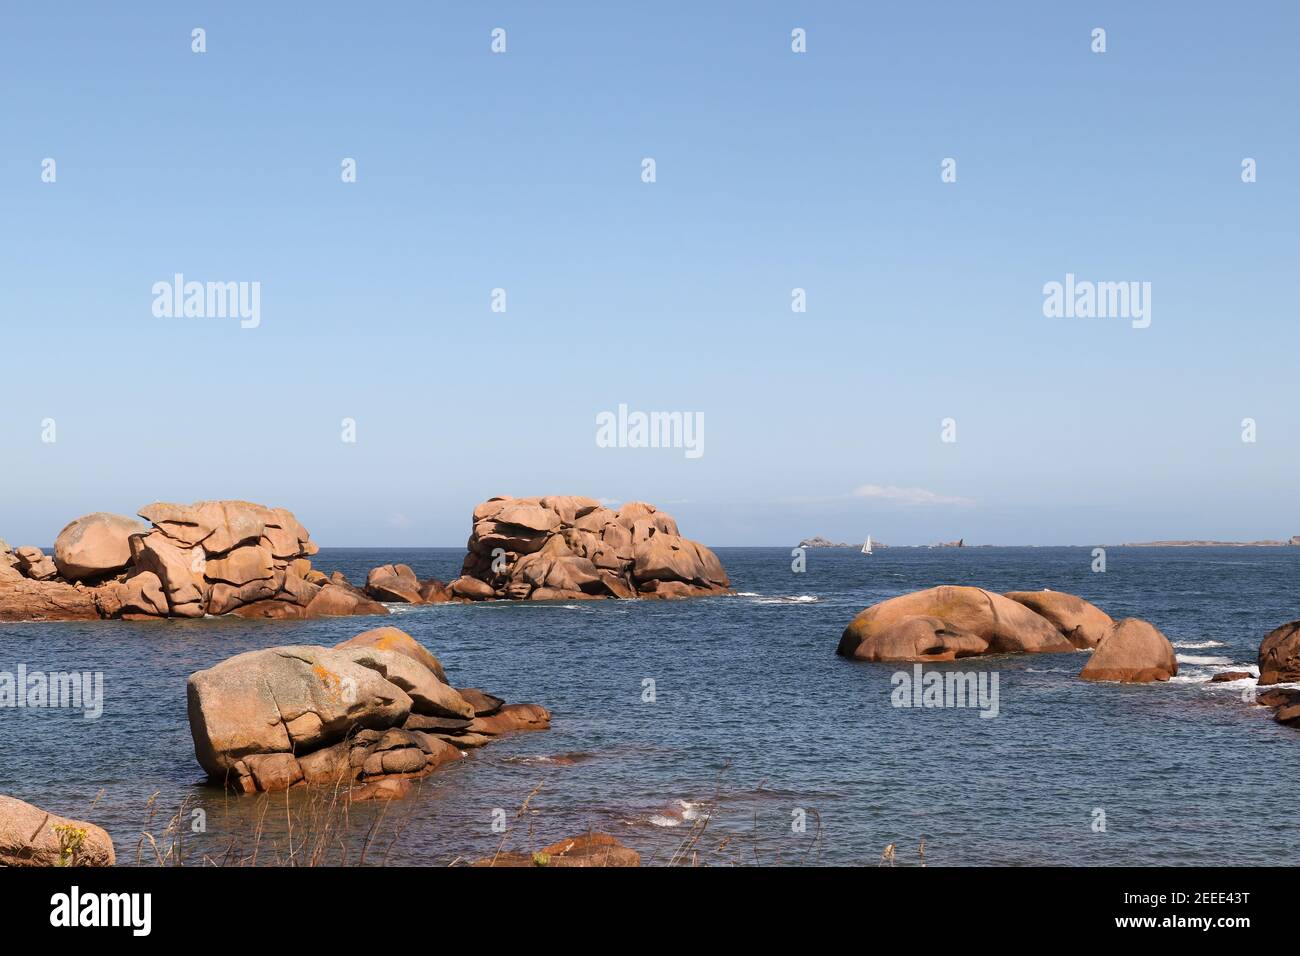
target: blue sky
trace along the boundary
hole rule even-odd
[[[715,545],[786,544],[812,534],[913,544],[962,536],[979,543],[1088,544],[1171,537],[1261,538],[1298,534],[1297,263],[1297,7],[1282,2],[1236,7],[1189,3],[717,3],[237,4],[7,4],[0,33],[4,139],[0,147],[0,299],[7,385],[0,411],[0,537],[47,545],[66,521],[92,510],[131,512],[148,501],[240,497],[292,508],[323,545],[460,545],[474,503],[492,494],[574,493],[654,502],[676,514],[685,532]],[[155,318],[151,286],[179,272],[199,281],[260,281],[261,326],[242,330],[235,319]],[[1153,323],[1044,317],[1042,286],[1069,273],[1097,281],[1150,281]],[[595,416],[618,407],[701,413],[705,451],[596,447]],[[358,182],[340,182],[342,158],[357,159]],[[507,53],[490,53],[492,28],[507,30]],[[1258,182],[1241,183],[1242,158],[1257,159]],[[191,53],[192,28],[207,29],[207,53]],[[490,312],[491,289],[507,289],[507,312]],[[943,158],[957,159],[957,183],[939,181]],[[792,28],[807,30],[807,53],[790,52]],[[791,312],[792,288],[807,289],[808,312]],[[1092,28],[1107,29],[1107,52],[1090,51]],[[940,442],[942,419],[956,419],[957,442]],[[641,182],[642,158],[656,159],[657,182]],[[1244,417],[1257,420],[1258,441],[1240,441]],[[357,442],[340,441],[342,419],[356,419]],[[57,182],[41,182],[43,158],[57,160]],[[42,442],[43,420],[56,421],[56,442]]]

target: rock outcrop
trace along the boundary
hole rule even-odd
[[[1023,605],[1051,622],[1070,642],[1075,648],[1095,648],[1116,624],[1112,618],[1094,605],[1072,594],[1045,589],[1040,591],[1007,592],[1006,597]]]
[[[22,867],[43,866],[112,866],[115,860],[113,842],[105,830],[93,824],[52,814],[12,797],[0,795],[0,866]]]
[[[473,865],[477,867],[640,867],[640,855],[608,834],[593,832],[562,840],[533,853],[505,852],[477,861]]]
[[[70,582],[104,577],[122,571],[130,565],[132,557],[130,536],[148,531],[143,524],[130,518],[101,512],[79,518],[67,525],[56,538],[54,549],[54,562],[61,577]]]
[[[1283,725],[1300,729],[1300,690],[1284,688],[1272,688],[1256,696],[1256,704],[1273,708],[1274,712],[1273,716],[1275,721]]]
[[[729,578],[715,554],[709,548],[681,536],[674,518],[644,502],[626,503],[615,512],[591,498],[567,495],[517,499],[502,495],[485,501],[473,510],[473,528],[461,577],[450,583],[451,595],[470,600],[506,599],[569,600],[608,598],[679,598],[729,593]]]
[[[1260,645],[1258,656],[1259,676],[1258,685],[1300,682],[1300,621],[1294,621],[1282,625],[1267,634]]]
[[[95,594],[90,590],[55,581],[42,582],[28,579],[18,575],[13,579],[6,577],[4,569],[0,569],[0,621],[48,621],[93,620],[103,616]]]
[[[395,628],[382,628],[359,635],[334,647],[288,646],[243,653],[191,676],[187,687],[189,720],[198,761],[212,780],[243,792],[281,790],[301,784],[373,783],[424,776],[443,764],[462,758],[464,749],[479,746],[507,732],[548,728],[551,715],[545,708],[530,704],[510,705],[477,689],[457,690],[446,683],[438,659],[407,634]],[[368,796],[401,794],[391,788]]]
[[[58,575],[57,568],[53,561],[38,548],[31,546],[18,547],[14,553],[16,558],[16,567],[27,578],[38,581],[50,581],[56,579]]]
[[[1217,672],[1210,679],[1210,683],[1219,683],[1234,682],[1240,680],[1250,679],[1254,676],[1247,671],[1234,671]]]
[[[436,579],[419,580],[408,564],[390,564],[374,568],[369,572],[364,590],[356,592],[374,600],[383,602],[418,604],[433,604],[467,600],[467,598],[454,594],[447,583]],[[335,578],[342,586],[352,587],[343,580],[336,571]]]
[[[381,601],[402,602],[418,604],[424,601],[421,591],[421,584],[410,567],[404,564],[387,565],[373,569],[367,577],[366,592]]]
[[[1175,650],[1167,638],[1150,623],[1136,618],[1126,618],[1118,623],[1098,645],[1092,656],[1079,675],[1082,679],[1094,681],[1111,681],[1135,683],[1168,680],[1178,672]]]
[[[1132,618],[1116,624],[1104,611],[1074,595],[1048,590],[999,594],[967,586],[941,586],[895,597],[872,606],[859,613],[844,630],[837,651],[838,655],[867,661],[928,662],[999,653],[1042,653],[1097,648],[1080,676],[1090,680],[1143,681],[1166,680],[1178,672],[1172,645],[1149,623]]]
[[[865,609],[852,620],[843,633],[836,653],[861,660],[892,661],[938,661],[991,653],[1065,652],[1075,647],[1052,622],[1022,604],[1001,595],[978,588],[963,586],[941,586],[895,597]]]
[[[243,501],[225,500],[182,505],[158,502],[139,510],[150,526],[119,515],[96,513],[70,522],[57,537],[53,560],[35,547],[0,548],[0,620],[66,620],[102,618],[194,618],[232,613],[246,618],[295,618],[388,613],[386,608],[359,590],[330,581],[312,568],[310,559],[319,549],[291,512]]]
[[[601,598],[677,598],[729,593],[729,578],[714,552],[680,535],[675,520],[651,505],[634,501],[613,512],[589,497],[553,496],[538,498],[493,498],[477,507],[462,576],[451,582],[419,578],[405,563],[374,567],[362,588],[354,586],[339,571],[328,577],[311,566],[318,548],[291,511],[237,500],[200,501],[190,505],[156,502],[139,510],[148,526],[122,516],[96,512],[73,521],[58,535],[53,559],[35,547],[10,548],[0,540],[0,621],[184,618],[231,614],[250,619],[287,619],[388,614],[385,603],[429,604],[497,599],[570,600]]]

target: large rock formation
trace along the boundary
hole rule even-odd
[[[898,661],[935,661],[991,653],[1064,652],[1075,647],[1052,622],[1022,604],[996,593],[968,586],[941,586],[896,597],[866,608],[851,621],[843,633],[836,653],[861,660]]]
[[[115,860],[113,843],[105,830],[93,824],[52,814],[12,797],[0,795],[0,866],[22,867],[41,866],[112,866]]]
[[[1267,685],[1285,683],[1300,682],[1300,621],[1294,621],[1282,625],[1267,634],[1260,645],[1258,656],[1259,676],[1258,685]]]
[[[569,600],[600,598],[675,598],[728,593],[730,580],[715,554],[709,548],[682,536],[672,517],[643,502],[631,502],[614,511],[589,498],[574,496],[519,498],[500,496],[481,503],[473,511],[473,528],[461,577],[450,583],[451,595],[470,600],[494,599]]]
[[[420,580],[407,564],[388,564],[371,570],[363,588],[352,585],[339,571],[328,577],[313,568],[310,559],[319,549],[291,512],[244,501],[203,501],[188,505],[156,502],[139,510],[149,526],[121,516],[97,512],[69,523],[58,536],[53,560],[35,546],[12,550],[0,540],[0,621],[108,618],[187,618],[231,614],[252,619],[289,619],[389,613],[383,602],[419,604],[496,599],[570,600],[609,597],[677,598],[729,592],[728,576],[713,551],[680,535],[674,520],[651,505],[634,501],[613,512],[588,497],[552,496],[526,499],[493,498],[474,509],[474,528],[461,576],[449,584],[434,579]]]
[[[1126,618],[1118,623],[1099,644],[1079,676],[1085,680],[1102,681],[1135,682],[1166,681],[1179,672],[1174,647],[1163,634],[1148,622],[1134,618]]]
[[[251,618],[293,618],[387,613],[387,609],[361,591],[330,580],[312,568],[310,558],[318,550],[306,530],[289,511],[241,501],[202,501],[191,505],[154,503],[139,510],[151,527],[122,516],[96,512],[69,523],[57,537],[53,561],[36,548],[0,549],[0,620],[63,620],[101,617],[133,619],[167,617],[192,618],[230,613]]]
[[[1007,592],[1006,597],[1023,605],[1051,622],[1077,648],[1095,648],[1116,624],[1112,618],[1094,605],[1072,594],[1045,589],[1040,591]]]
[[[853,619],[843,633],[836,653],[859,660],[920,662],[941,661],[993,653],[1060,652],[1096,647],[1080,676],[1086,680],[1139,682],[1167,680],[1178,672],[1172,644],[1148,622],[1130,618],[1115,624],[1102,610],[1074,595],[1047,590],[1000,595],[973,587],[942,586],[895,597],[867,608]]]
[[[198,761],[213,780],[244,792],[280,790],[301,784],[371,783],[422,776],[463,756],[463,748],[479,746],[504,732],[548,728],[550,715],[543,707],[527,704],[505,705],[501,699],[474,689],[459,691],[445,683],[440,662],[409,635],[395,628],[383,628],[357,636],[334,647],[284,646],[240,654],[191,676],[187,687],[189,720]]]

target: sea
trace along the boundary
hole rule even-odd
[[[646,865],[1078,865],[1283,864],[1300,840],[1300,821],[1285,797],[1300,774],[1300,732],[1277,724],[1254,700],[1254,678],[1210,684],[1216,672],[1255,670],[1259,642],[1270,629],[1299,617],[1300,548],[1109,548],[1100,573],[1091,548],[810,549],[803,570],[792,547],[717,549],[737,592],[732,596],[682,601],[505,602],[391,607],[392,616],[298,621],[236,620],[0,624],[0,670],[102,672],[103,712],[96,720],[70,709],[0,708],[0,791],[62,815],[98,823],[113,836],[119,865],[450,865],[539,849],[568,836],[598,830],[637,850]],[[405,800],[348,803],[329,790],[238,796],[209,785],[196,762],[185,709],[187,676],[243,651],[289,644],[331,645],[381,623],[400,626],[441,658],[451,683],[550,708],[550,730],[506,736],[421,780]],[[941,584],[973,585],[1000,592],[1048,588],[1079,594],[1116,618],[1138,616],[1157,626],[1176,646],[1180,673],[1168,683],[1120,686],[1079,680],[1089,652],[987,657],[925,665],[924,670],[979,675],[997,691],[996,707],[903,706],[899,688],[915,676],[912,665],[856,662],[834,655],[843,628],[861,609],[888,597]],[[433,549],[322,549],[313,564],[361,583],[374,565],[403,561],[424,577],[455,578],[464,550]]]

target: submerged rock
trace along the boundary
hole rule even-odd
[[[1253,676],[1249,672],[1241,671],[1227,671],[1215,674],[1210,679],[1210,683],[1231,682],[1244,679],[1248,679]]]

